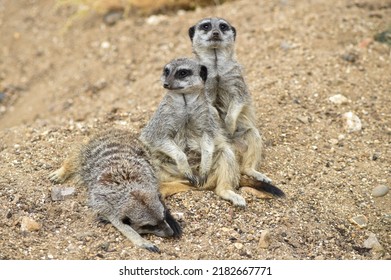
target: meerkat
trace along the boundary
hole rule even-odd
[[[49,175],[49,179],[56,183],[61,183],[69,179],[73,179],[88,187],[89,204],[99,217],[110,222],[135,245],[153,252],[159,252],[158,247],[143,238],[139,234],[151,233],[161,237],[177,237],[181,235],[181,228],[164,204],[159,193],[159,183],[156,170],[149,161],[150,155],[136,135],[124,130],[112,129],[97,135],[73,150],[69,157],[65,160],[60,168]]]
[[[240,174],[235,155],[223,133],[217,112],[205,96],[204,88],[208,70],[205,66],[201,65],[194,60],[186,58],[174,59],[164,67],[161,79],[163,87],[168,90],[149,122],[141,132],[140,139],[150,150],[157,166],[159,166],[161,179],[163,185],[182,180],[186,180],[193,186],[204,189],[213,189],[217,195],[226,200],[231,201],[234,205],[242,207],[246,205],[245,199],[234,191],[238,187]]]
[[[272,180],[258,170],[261,161],[263,145],[263,140],[255,124],[256,120],[252,99],[242,74],[242,70],[240,64],[236,61],[234,46],[236,35],[236,29],[227,21],[221,18],[206,18],[201,20],[195,25],[189,28],[189,36],[192,42],[192,48],[197,60],[208,68],[209,74],[206,84],[206,92],[210,101],[217,110],[222,121],[229,138],[233,142],[240,166],[240,170],[241,174],[249,176],[257,180],[270,184]]]

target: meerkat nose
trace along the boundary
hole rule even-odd
[[[168,83],[164,83],[163,86],[164,88],[168,89],[169,88],[169,84]]]
[[[214,37],[218,37],[219,35],[219,31],[218,30],[214,30],[212,33],[212,34]]]

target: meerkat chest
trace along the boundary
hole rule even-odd
[[[195,150],[199,149],[199,144],[201,140],[203,133],[210,128],[210,116],[207,109],[208,109],[207,104],[200,103],[196,103],[186,104],[184,107],[180,108],[181,113],[177,129],[177,133],[175,137],[176,141],[180,146]]]

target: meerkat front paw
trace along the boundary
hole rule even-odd
[[[53,172],[48,175],[48,179],[52,182],[55,183],[60,183],[64,181],[64,177],[65,169],[62,167]]]
[[[191,173],[185,173],[185,177],[189,182],[191,185],[197,187],[199,185],[200,179],[198,176],[194,175]]]
[[[146,243],[141,246],[141,247],[151,252],[156,253],[160,253],[160,249],[155,245],[151,243]]]
[[[234,205],[239,207],[244,208],[246,207],[246,202],[244,198],[240,195],[231,190],[223,189],[216,189],[216,194],[222,198],[226,200],[231,201]]]
[[[208,179],[208,175],[207,174],[205,175],[201,175],[199,181],[198,186],[201,187],[205,185]]]

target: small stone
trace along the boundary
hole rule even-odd
[[[379,160],[380,154],[375,152],[375,154],[374,152],[370,158],[371,160],[376,161],[378,158]]]
[[[235,248],[239,249],[238,250],[242,249],[244,245],[241,243],[234,243]]]
[[[21,221],[21,230],[22,232],[33,231],[38,231],[41,227],[41,225],[31,218],[24,216]]]
[[[100,46],[101,46],[102,49],[106,49],[110,48],[111,44],[107,41],[103,41],[105,42],[102,42]]]
[[[258,245],[259,247],[265,249],[269,247],[270,245],[270,232],[267,228],[265,231],[264,229],[261,233],[260,239]]]
[[[368,220],[366,216],[362,215],[359,215],[350,219],[350,222],[356,225],[360,228],[365,228],[367,226],[368,222]]]
[[[367,38],[363,39],[359,44],[359,47],[362,48],[367,48],[369,45],[373,43],[373,39],[371,38]]]
[[[124,11],[122,10],[113,10],[108,12],[104,15],[104,16],[103,20],[105,24],[111,26],[115,24],[120,20],[122,19]]]
[[[307,116],[298,116],[297,119],[301,122],[305,124],[308,124],[309,122],[309,117]]]
[[[384,185],[380,185],[376,187],[372,190],[372,196],[377,197],[381,197],[386,195],[389,191],[389,187]]]
[[[351,63],[355,63],[359,57],[358,56],[356,53],[349,52],[344,54],[340,57],[344,60]]]
[[[343,104],[347,104],[349,101],[350,100],[346,98],[346,97],[341,94],[338,94],[334,95],[330,97],[329,96],[329,101],[335,104],[339,105]]]
[[[342,115],[342,118],[345,119],[345,126],[348,132],[356,132],[361,130],[362,128],[361,120],[360,120],[358,116],[351,112],[347,112]]]
[[[282,41],[280,44],[280,48],[284,50],[284,51],[288,51],[288,50],[297,48],[298,47],[297,45],[287,41]]]
[[[329,143],[333,145],[337,145],[339,142],[339,140],[337,139],[333,139],[335,138],[331,139],[330,138]]]
[[[75,188],[73,187],[62,187],[54,186],[52,189],[51,193],[51,197],[53,201],[60,201],[64,200],[69,197],[73,195],[75,191]]]
[[[153,15],[151,16],[146,19],[146,23],[150,25],[157,25],[163,21],[165,21],[167,18],[167,16],[163,15]]]
[[[363,248],[371,249],[378,252],[378,251],[382,251],[383,249],[382,245],[379,242],[375,234],[371,233],[370,232],[368,239],[365,240],[363,246],[365,247]]]
[[[184,216],[184,213],[182,212],[174,212],[176,213],[172,213],[172,216],[178,221],[182,221]]]

